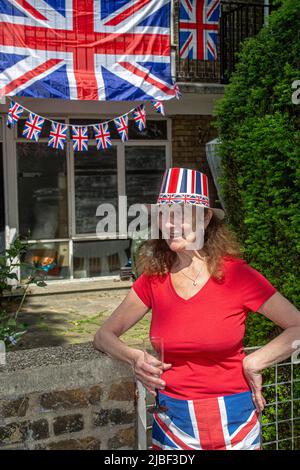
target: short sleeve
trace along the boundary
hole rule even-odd
[[[143,273],[136,279],[132,285],[132,287],[136,293],[145,305],[149,308],[151,308],[152,304],[151,286],[150,281],[150,276],[147,275]]]
[[[268,300],[277,290],[264,275],[244,261],[240,266],[239,273],[241,285],[242,299],[244,307],[254,312],[256,312],[266,300]]]

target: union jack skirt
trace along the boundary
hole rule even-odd
[[[152,450],[261,450],[261,432],[260,413],[256,410],[251,391],[244,392],[223,396],[208,398],[188,400],[170,397],[159,390],[159,404],[169,407],[166,412],[154,413],[152,417]]]

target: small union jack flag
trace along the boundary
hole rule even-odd
[[[175,95],[177,99],[180,99],[181,95],[182,97],[182,92],[181,94],[179,87],[177,83],[174,84]]]
[[[104,149],[111,147],[111,142],[109,128],[108,123],[103,123],[98,125],[98,124],[93,126],[94,130],[95,137],[97,144],[97,150]]]
[[[217,48],[220,10],[220,0],[180,0],[180,19],[179,23],[180,33],[180,57],[184,59],[207,60],[215,61],[217,58]]]
[[[76,151],[87,151],[88,149],[88,128],[86,127],[72,126],[72,130],[73,150]]]
[[[66,138],[68,127],[67,125],[59,123],[52,122],[51,126],[51,130],[49,136],[48,146],[53,148],[57,148],[58,149],[63,150]]]
[[[163,103],[160,101],[152,101],[152,103],[157,112],[158,113],[163,114],[161,115],[165,116],[165,112]]]
[[[137,125],[140,131],[144,130],[146,126],[146,113],[145,106],[143,105],[141,105],[134,109],[134,110],[132,114],[135,122]]]
[[[24,110],[24,108],[20,105],[16,103],[13,101],[11,101],[8,113],[7,121],[7,125],[9,128],[13,128],[16,124],[18,121]]]
[[[33,113],[30,113],[28,119],[26,120],[23,132],[23,136],[31,140],[38,141],[40,136],[40,135],[45,119]]]
[[[114,123],[115,123],[117,129],[122,141],[124,142],[128,140],[128,114],[121,116],[114,119]]]

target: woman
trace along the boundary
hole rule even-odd
[[[170,206],[192,204],[193,208],[192,219],[174,222],[174,213],[166,223],[160,216],[159,225],[161,236],[170,228],[169,237],[145,242],[140,251],[138,266],[140,275],[123,301],[97,332],[94,339],[94,347],[132,365],[137,378],[154,397],[158,388],[159,401],[168,411],[153,414],[152,439],[152,449],[243,450],[261,450],[260,414],[266,403],[262,393],[262,370],[287,358],[295,351],[293,342],[300,338],[300,312],[259,272],[242,259],[238,242],[223,222],[224,212],[209,205],[207,175],[195,170],[173,168],[166,170],[157,204]],[[143,351],[128,346],[118,338],[141,319],[151,307],[152,311],[150,335],[163,337],[165,360],[163,367],[153,356],[152,365],[145,363]],[[280,335],[258,350],[246,356],[243,347],[246,317],[249,311],[260,312],[284,330]],[[204,211],[204,238],[200,249],[191,248],[198,234],[194,231],[197,207]],[[178,228],[190,228],[187,236],[180,234]]]

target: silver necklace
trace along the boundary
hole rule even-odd
[[[187,275],[181,270],[179,272],[183,274],[186,277],[192,281],[193,281],[193,286],[196,286],[198,283],[196,281],[198,277],[203,270],[203,266],[202,266],[195,279],[192,278]]]

